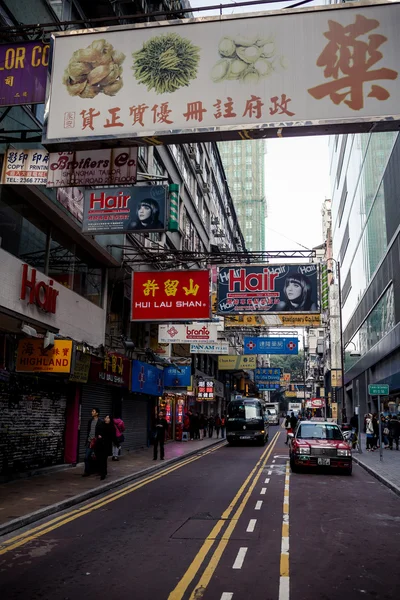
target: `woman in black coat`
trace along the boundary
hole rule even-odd
[[[95,453],[97,461],[101,480],[104,480],[107,474],[107,461],[108,457],[112,452],[112,447],[113,431],[114,429],[111,418],[108,414],[103,421],[99,421],[96,427],[96,438]]]

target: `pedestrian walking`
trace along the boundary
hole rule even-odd
[[[214,418],[211,414],[208,419],[208,434],[209,438],[212,438],[213,434],[214,424]]]
[[[217,438],[218,439],[220,434],[221,424],[221,419],[218,413],[217,413],[214,421],[215,425],[216,432]]]
[[[121,452],[121,445],[124,441],[124,436],[125,426],[123,420],[119,418],[113,418],[112,421],[113,429],[112,452],[112,461],[119,461],[119,456]]]
[[[82,476],[86,477],[92,474],[94,462],[95,454],[94,450],[96,441],[96,428],[98,424],[99,420],[99,408],[93,408],[91,412],[92,416],[89,420],[87,426],[86,446],[84,462],[86,467]]]
[[[291,413],[290,420],[291,428],[294,433],[298,420],[293,411]]]
[[[373,448],[374,450],[378,449],[379,445],[379,424],[378,417],[377,413],[374,413],[372,417],[372,422],[374,434],[373,443]]]
[[[224,438],[225,438],[226,419],[226,416],[224,412],[221,417],[221,437]]]
[[[289,433],[291,433],[292,432],[291,421],[289,414],[287,414],[284,425],[286,432],[287,437],[286,438],[285,444],[288,445],[289,437]]]
[[[366,417],[365,423],[366,443],[366,450],[369,451],[374,451],[373,447],[374,435],[374,429],[372,419],[372,414],[368,413]]]
[[[199,413],[194,413],[193,418],[194,440],[200,440],[200,426]]]
[[[399,450],[400,425],[400,423],[396,415],[392,415],[389,422],[389,446],[390,450],[393,450],[393,442],[395,442],[396,448],[396,450]]]
[[[384,445],[384,448],[387,449],[390,447],[389,442],[389,435],[390,431],[388,426],[389,422],[389,418],[385,417],[385,416],[382,412],[380,422],[382,429],[382,441]]]
[[[101,480],[105,479],[107,475],[107,463],[108,457],[112,452],[112,441],[114,433],[113,426],[110,415],[106,415],[103,421],[99,421],[96,428],[96,436],[95,451]]]
[[[155,426],[153,436],[154,451],[153,460],[157,460],[158,450],[158,445],[160,448],[160,460],[164,460],[164,452],[165,434],[168,428],[168,423],[165,418],[164,412],[160,411],[155,421]]]

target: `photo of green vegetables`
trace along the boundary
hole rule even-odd
[[[133,53],[134,64],[132,68],[136,79],[140,83],[146,85],[148,91],[153,90],[158,94],[171,93],[182,87],[189,86],[190,82],[197,77],[197,70],[200,57],[200,48],[195,46],[187,39],[175,33],[170,33],[153,37],[142,45],[142,49]]]
[[[272,36],[264,37],[256,35],[249,37],[238,35],[234,37],[225,36],[221,39],[218,47],[218,51],[221,58],[214,66],[211,72],[211,79],[216,83],[225,80],[238,80],[246,84],[256,84],[263,78],[270,76],[275,70],[287,68],[285,57],[277,55],[275,43]]]

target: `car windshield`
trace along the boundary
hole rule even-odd
[[[258,404],[240,403],[232,403],[229,408],[229,417],[233,418],[237,418],[246,419],[246,420],[260,418],[262,415],[260,406]]]
[[[269,409],[271,408],[267,409],[268,413],[268,414],[273,415],[277,414],[276,413],[276,410],[274,409]]]
[[[302,439],[309,439],[332,440],[343,440],[343,436],[338,426],[333,424],[307,423],[302,423],[299,427],[297,432],[296,437]]]

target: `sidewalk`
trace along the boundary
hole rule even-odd
[[[358,454],[358,451],[353,451],[353,460],[362,467],[397,494],[400,495],[400,451],[395,451],[395,443],[393,451],[383,448],[383,461],[380,461],[380,453],[379,449],[372,452],[366,452],[366,438],[365,434],[361,434],[362,454]]]
[[[148,474],[170,464],[224,441],[215,437],[202,440],[183,442],[170,442],[165,445],[165,461],[153,461],[153,447],[147,448],[123,454],[117,463],[108,458],[108,474],[106,480],[102,483],[99,476],[95,475],[82,479],[83,463],[73,467],[65,468],[44,474],[12,481],[0,485],[0,536],[86,500],[132,480]]]

